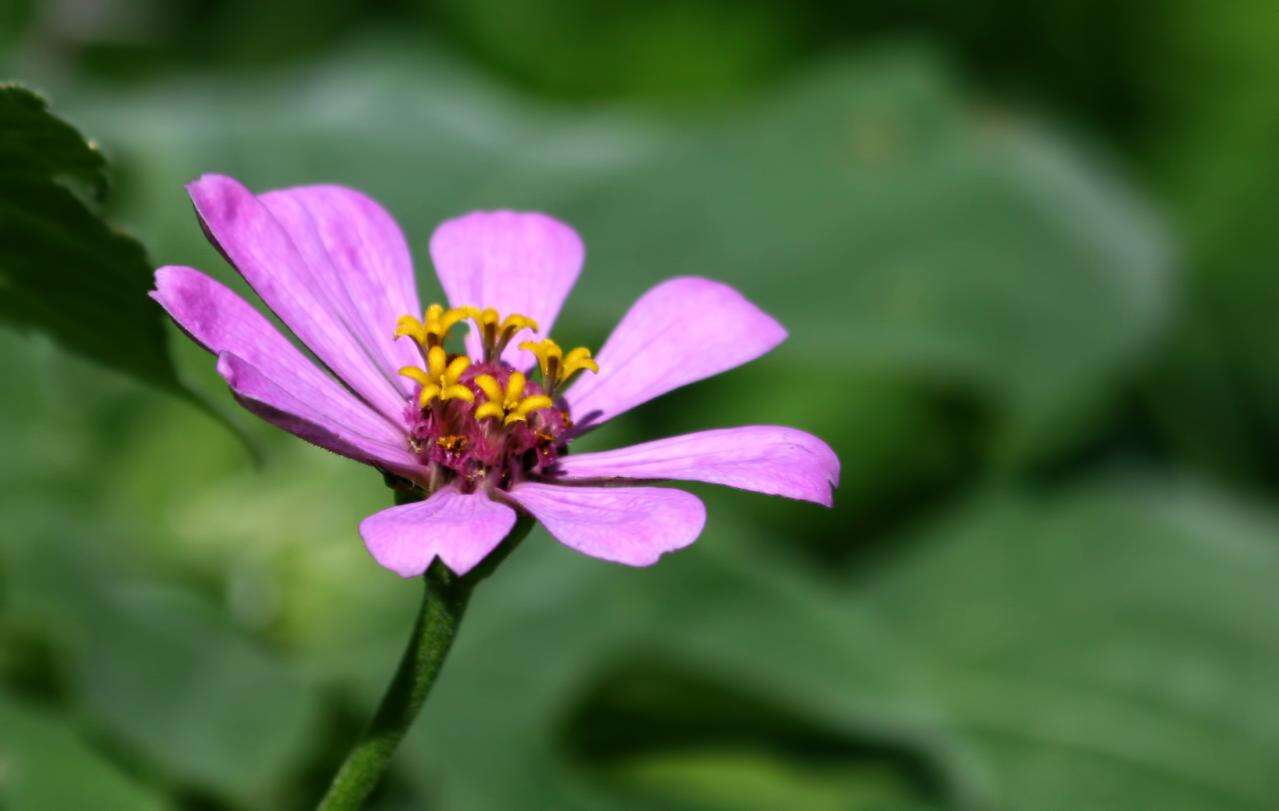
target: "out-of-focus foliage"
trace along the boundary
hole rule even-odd
[[[783,320],[793,337],[764,360],[647,405],[589,437],[593,447],[724,424],[779,421],[817,432],[837,447],[845,468],[834,511],[702,487],[711,520],[700,543],[644,572],[606,566],[559,547],[539,529],[477,594],[445,674],[375,804],[380,808],[735,809],[1264,809],[1278,796],[1279,718],[1268,699],[1279,676],[1279,517],[1273,509],[1274,387],[1268,304],[1279,290],[1265,204],[1276,110],[1257,80],[1279,66],[1279,29],[1238,9],[1183,0],[1155,19],[1132,3],[825,4],[571,3],[109,3],[28,9],[14,60],[74,123],[102,140],[113,160],[112,221],[128,224],[158,262],[193,264],[243,288],[202,238],[181,185],[205,170],[232,173],[257,189],[326,180],[358,186],[384,202],[408,233],[424,290],[436,295],[425,244],[437,221],[473,207],[543,208],[575,224],[588,243],[588,266],[556,329],[567,341],[597,344],[634,297],[662,277],[693,272],[730,281]],[[17,384],[0,405],[0,801],[16,808],[83,807],[86,791],[105,807],[305,808],[379,696],[402,643],[418,592],[369,562],[354,526],[390,499],[375,474],[254,423],[271,464],[255,472],[232,437],[198,414],[28,336],[0,333],[0,364]],[[178,364],[211,399],[228,400],[207,356],[174,333]]]
[[[712,807],[809,807],[806,797],[833,790],[845,807],[883,808],[888,785],[893,802],[1000,808],[1262,808],[1279,788],[1269,764],[1279,747],[1279,715],[1267,708],[1266,694],[1279,672],[1273,642],[1279,627],[1272,581],[1279,572],[1272,516],[1238,526],[1239,504],[1195,486],[1149,481],[1110,481],[1049,496],[1000,489],[972,499],[940,525],[905,536],[899,558],[846,590],[818,592],[798,574],[764,568],[727,541],[754,533],[720,514],[708,553],[674,561],[646,578],[595,572],[548,559],[524,592],[482,608],[438,696],[435,732],[425,726],[414,736],[425,762],[440,770],[422,777],[451,808],[518,807],[522,797],[572,798],[578,808],[641,808],[639,797],[695,788],[717,769]],[[751,806],[735,774],[749,764],[760,765],[748,791],[769,790]],[[547,731],[559,718],[575,760],[564,761]],[[660,760],[673,745],[696,755],[684,771]],[[869,794],[829,789],[841,776]],[[494,762],[491,751],[520,751],[522,756]],[[538,581],[554,584],[554,597],[536,587]],[[1099,546],[1107,547],[1105,567],[1096,562]]]
[[[1279,475],[1279,384],[1272,370],[1279,361],[1279,326],[1271,315],[1279,301],[1279,243],[1274,238],[1273,191],[1279,179],[1279,157],[1271,146],[1279,137],[1279,104],[1266,89],[1279,80],[1279,15],[1227,4],[1185,0],[1170,5],[1170,15],[1162,21],[1161,57],[1147,68],[1158,106],[1158,125],[1177,136],[1148,139],[1157,173],[1188,247],[1190,277],[1183,294],[1185,311],[1175,333],[1175,351],[1160,361],[1150,407],[1167,429],[1167,436],[1189,459],[1240,480],[1263,479],[1272,484]]]
[[[3,793],[7,808],[99,808],[112,811],[137,811],[164,808],[163,800],[157,792],[147,790],[122,775],[109,761],[82,741],[66,718],[54,717],[0,696],[0,751],[5,755]]]

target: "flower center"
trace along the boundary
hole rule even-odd
[[[540,475],[555,464],[557,457],[566,452],[571,421],[567,405],[555,395],[574,374],[583,370],[599,372],[589,350],[582,346],[565,353],[550,338],[518,344],[538,358],[539,381],[535,381],[500,358],[514,337],[523,330],[538,331],[536,321],[515,313],[502,318],[496,310],[464,307],[446,309],[435,303],[426,310],[421,320],[407,314],[398,320],[394,336],[411,338],[421,351],[423,366],[405,366],[398,373],[418,383],[414,396],[406,406],[410,448],[431,471],[429,481],[420,483],[431,491],[455,480],[466,490],[482,487],[506,488],[527,477]],[[443,345],[452,328],[466,319],[473,322],[480,338],[482,357],[475,361],[463,353],[450,353]]]

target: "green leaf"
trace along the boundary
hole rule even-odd
[[[932,753],[917,741],[894,740],[877,730],[841,726],[820,715],[798,712],[783,697],[750,690],[704,675],[685,665],[637,666],[639,659],[625,662],[617,672],[603,675],[582,697],[561,733],[569,759],[621,794],[634,796],[636,803],[661,804],[662,799],[697,808],[770,809],[780,808],[841,809],[924,808],[949,795],[948,776],[937,771]]]
[[[409,746],[420,772],[406,771],[450,809],[501,808],[530,795],[569,808],[662,808],[663,778],[650,769],[667,753],[684,752],[730,765],[732,755],[763,758],[777,773],[775,791],[793,798],[804,794],[818,807],[839,784],[874,797],[886,792],[903,804],[934,798],[957,780],[934,745],[883,711],[899,700],[900,648],[863,612],[845,612],[832,600],[816,598],[797,582],[720,555],[733,535],[720,532],[699,541],[720,549],[669,558],[660,567],[639,573],[602,567],[558,546],[543,533],[535,533],[497,575],[477,591],[463,633]],[[481,748],[520,753],[512,757],[476,759]],[[733,802],[732,786],[707,802]],[[923,786],[912,783],[916,768],[930,775]],[[627,705],[624,695],[640,689],[640,703]]]
[[[161,310],[148,297],[152,268],[140,243],[112,229],[61,181],[74,179],[100,197],[106,192],[105,162],[100,152],[71,127],[48,112],[45,102],[32,92],[13,85],[0,86],[0,219],[0,318],[20,327],[46,332],[66,348],[174,394],[190,396],[177,379],[169,354]]]
[[[1137,479],[1085,486],[1057,495],[990,493],[911,543],[910,552],[865,585],[867,600],[885,620],[885,632],[921,653],[911,680],[920,706],[940,710],[936,723],[984,772],[997,807],[1014,809],[1250,809],[1267,807],[1279,791],[1279,712],[1266,697],[1279,676],[1279,555],[1274,544],[1279,516],[1200,484]]]
[[[241,798],[258,796],[277,785],[307,747],[318,707],[315,696],[286,664],[235,632],[213,606],[177,588],[146,583],[119,583],[103,591],[92,612],[83,619],[90,636],[76,655],[75,687],[88,713],[170,775],[190,784]]]
[[[0,506],[21,535],[0,538],[0,558],[5,572],[3,613],[22,628],[42,630],[60,667],[58,682],[70,704],[114,748],[127,753],[147,774],[170,785],[229,798],[242,805],[274,807],[292,769],[297,768],[311,745],[320,703],[314,690],[289,662],[233,625],[223,609],[188,588],[140,576],[121,560],[122,540],[111,527],[89,522],[81,506],[46,497],[0,498]]]
[[[107,184],[105,159],[95,146],[86,142],[80,133],[48,112],[46,102],[34,93],[17,85],[0,84],[0,118],[6,127],[0,133],[0,153],[6,157],[4,174],[19,173],[48,178],[66,176],[78,180],[100,197],[105,193]]]
[[[405,769],[448,808],[505,807],[523,797],[555,798],[556,807],[632,808],[637,789],[674,798],[696,783],[706,807],[733,803],[732,783],[707,796],[708,768],[729,782],[742,758],[771,763],[752,777],[793,798],[805,793],[817,808],[833,790],[848,799],[889,789],[895,802],[1025,810],[1166,808],[1193,811],[1263,808],[1279,789],[1271,764],[1279,757],[1279,714],[1266,699],[1279,674],[1279,558],[1272,544],[1279,518],[1205,488],[1166,482],[1116,481],[1048,497],[1007,491],[983,494],[950,519],[904,544],[901,554],[839,595],[779,566],[743,555],[741,538],[753,532],[712,504],[712,527],[696,549],[640,573],[603,569],[536,536],[477,594],[455,654],[427,709]]]
[[[104,811],[143,811],[169,807],[159,795],[130,779],[85,744],[68,721],[25,705],[0,693],[0,807],[16,809],[57,809],[92,808]]]
[[[789,57],[802,47],[800,29],[816,24],[817,11],[807,4],[743,4],[725,0],[691,3],[658,2],[611,9],[608,14],[571,0],[506,0],[502,2],[459,2],[447,0],[431,7],[439,23],[493,64],[523,81],[555,94],[614,98],[632,96],[671,100],[708,100],[783,69]]]
[[[1182,228],[1189,268],[1185,298],[1187,313],[1179,325],[1176,344],[1166,353],[1149,388],[1148,402],[1165,443],[1193,462],[1234,477],[1272,484],[1279,469],[1279,391],[1274,370],[1279,360],[1279,330],[1272,304],[1279,295],[1278,256],[1269,209],[1279,177],[1279,161],[1271,147],[1279,127],[1279,114],[1267,89],[1279,80],[1279,21],[1272,15],[1255,15],[1229,4],[1195,0],[1176,5],[1167,36],[1151,39],[1156,48],[1145,53],[1146,77],[1180,89],[1160,102],[1167,106],[1154,124],[1164,136],[1150,142],[1161,147],[1149,156],[1170,210]]]

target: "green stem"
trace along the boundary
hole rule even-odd
[[[415,720],[439,673],[455,638],[458,626],[475,585],[490,574],[531,529],[531,522],[523,516],[501,546],[479,566],[463,577],[454,576],[437,558],[423,577],[425,586],[422,604],[402,659],[375,715],[337,772],[326,794],[317,807],[321,811],[342,811],[360,808],[380,782],[398,745]]]

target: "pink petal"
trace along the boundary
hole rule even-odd
[[[380,366],[384,374],[399,382],[406,396],[412,384],[396,374],[402,366],[420,363],[420,357],[410,341],[394,339],[395,321],[404,313],[420,317],[421,311],[410,253],[398,225],[376,202],[356,190],[334,185],[319,185],[271,191],[258,197],[283,227],[324,286],[326,297],[340,309],[343,322]]]
[[[695,277],[678,277],[656,285],[637,300],[619,323],[598,354],[599,375],[583,373],[564,394],[576,421],[585,427],[593,427],[633,407],[676,388],[726,371],[763,355],[784,340],[787,332],[780,324],[732,288],[722,283]]]
[[[431,238],[430,253],[446,295],[453,306],[473,306],[497,309],[502,316],[518,312],[538,321],[541,336],[549,335],[557,314],[577,278],[584,260],[584,247],[576,232],[564,223],[541,213],[499,212],[476,212],[441,223]],[[533,356],[515,346],[522,338],[516,338],[503,354],[503,359],[521,369],[533,364]],[[473,332],[467,335],[467,347],[472,356],[479,355],[479,339]]]
[[[438,491],[425,501],[392,507],[366,518],[360,525],[360,532],[368,550],[379,564],[403,577],[420,576],[437,556],[456,574],[463,575],[490,554],[510,532],[516,521],[516,512],[510,507],[492,500],[482,493],[463,494],[450,487]]]
[[[653,487],[584,487],[526,482],[513,487],[509,495],[538,519],[560,542],[587,555],[632,566],[647,566],[655,563],[662,554],[688,546],[698,537],[705,524],[705,508],[697,497],[679,490]]]
[[[785,426],[747,426],[705,431],[658,440],[609,451],[569,455],[559,461],[561,480],[668,479],[700,481],[815,502],[829,507],[832,503],[832,487],[839,483],[839,461],[826,443],[811,434]]]
[[[156,271],[156,289],[150,294],[188,334],[210,351],[221,356],[220,370],[250,409],[303,438],[347,456],[402,472],[422,470],[414,457],[405,450],[405,434],[320,370],[269,323],[259,312],[228,288],[197,270],[188,267],[168,266]]]
[[[217,369],[242,405],[261,418],[313,444],[344,456],[412,478],[422,478],[428,471],[407,449],[403,437],[395,443],[365,435],[340,420],[326,406],[308,399],[304,394],[286,389],[249,362],[232,353],[226,352],[219,355]]]
[[[335,269],[311,249],[304,254],[268,208],[243,185],[226,176],[206,175],[187,187],[199,216],[212,241],[282,321],[337,375],[343,379],[358,395],[392,421],[401,421],[405,399],[399,383],[387,375],[374,349],[363,343],[349,307],[333,298]]]
[[[155,273],[156,288],[151,294],[180,326],[199,343],[214,354],[232,353],[254,366],[281,387],[308,401],[331,417],[368,435],[392,443],[404,443],[405,432],[380,415],[323,372],[275,328],[260,312],[223,284],[193,268],[167,265]]]

